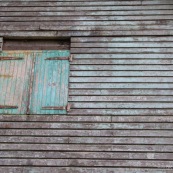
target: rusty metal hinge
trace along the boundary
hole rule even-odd
[[[0,61],[9,60],[23,60],[25,58],[17,57],[6,57],[2,56],[4,57],[0,57]]]
[[[6,105],[0,105],[0,109],[18,109],[18,106],[14,106]]]
[[[65,111],[69,112],[71,108],[71,105],[69,104],[67,104],[67,106],[53,107],[54,106],[42,107],[42,110],[67,110]]]
[[[3,37],[0,37],[0,51],[2,51],[3,45]]]
[[[73,61],[73,56],[71,55],[68,57],[54,57],[44,59],[46,60],[67,60],[71,62]]]

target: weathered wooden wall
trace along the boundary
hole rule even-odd
[[[21,37],[25,38],[30,37],[30,38],[37,37],[47,37],[53,38],[63,36],[61,37],[78,36],[97,36],[110,35],[108,36],[117,35],[117,36],[124,35],[173,35],[172,27],[173,1],[171,0],[132,0],[128,1],[126,0],[118,1],[109,0],[105,1],[101,0],[73,0],[69,1],[55,0],[44,1],[36,0],[29,1],[27,0],[0,0],[0,35],[7,37]]]
[[[172,71],[173,67],[172,55],[173,51],[173,37],[165,36],[156,37],[146,36],[129,36],[127,37],[73,37],[71,41],[71,53],[74,54],[74,60],[71,64],[70,69],[71,73],[70,80],[70,95],[69,100],[71,101],[73,110],[69,113],[75,115],[81,114],[90,115],[94,114],[101,115],[160,115],[173,115],[173,89],[173,75]]]
[[[83,0],[60,1],[56,0],[29,0],[0,0],[0,36],[11,39],[30,38],[48,38],[71,37],[71,52],[74,56],[74,60],[71,65],[69,100],[72,104],[72,110],[68,116],[40,116],[36,115],[24,116],[0,115],[0,173],[46,173],[50,172],[55,173],[173,173],[173,167],[173,86],[172,82],[173,50],[173,0],[139,0],[123,1]]]

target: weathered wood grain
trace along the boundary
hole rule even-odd
[[[173,158],[172,153],[159,153],[151,152],[147,153],[139,152],[98,152],[67,152],[53,151],[55,152],[47,151],[23,151],[1,151],[0,154],[1,154],[1,158],[37,158],[44,159],[48,158],[55,159],[61,158],[62,159],[80,159],[78,158],[85,159],[101,159],[99,160],[108,159],[128,159],[126,160],[132,159],[136,159],[155,160],[172,160]]]
[[[124,25],[116,26],[87,26],[89,25],[85,26],[66,26],[54,25],[50,25],[50,24],[46,26],[44,25],[39,24],[35,25],[23,24],[25,25],[17,25],[14,23],[13,25],[9,24],[4,25],[0,25],[0,29],[3,31],[11,31],[9,30],[22,31],[24,30],[29,31],[33,31],[37,30],[46,31],[93,31],[97,30],[98,31],[106,31],[104,30],[110,31],[114,30],[121,31],[137,30],[162,30],[171,30],[173,27],[170,25],[150,25],[146,26],[142,25],[130,26],[132,25],[122,26]],[[57,23],[59,23],[58,21]],[[84,45],[85,47],[85,44]]]
[[[24,115],[20,116],[16,115],[0,115],[0,121],[2,122],[9,121],[13,122],[17,121],[28,122],[62,122],[60,123],[65,122],[111,122],[111,117],[109,116],[91,116],[93,117],[87,116],[69,116],[53,115],[49,116],[43,115]]]
[[[159,64],[152,65],[154,64],[150,65],[151,64],[143,65],[139,64],[135,65],[134,64],[130,65],[124,65],[119,64],[115,65],[76,65],[78,66],[74,65],[71,65],[70,67],[71,71],[140,71],[138,70],[145,71],[172,71],[173,67],[173,65],[167,65],[169,64],[163,65],[157,65]]]
[[[169,36],[162,36],[158,37],[154,36],[141,37],[137,36],[129,36],[125,37],[121,36],[122,37],[72,37],[71,40],[72,43],[96,43],[94,42],[99,43],[106,42],[110,43],[114,42],[119,43],[124,42],[122,43],[131,42],[143,42],[141,43],[149,42],[156,43],[161,42],[159,43],[166,42],[171,42],[173,41],[173,37]]]
[[[97,82],[99,83],[74,83],[70,84],[70,86],[69,87],[73,89],[75,88],[80,89],[88,89],[86,88],[91,89],[168,89],[173,88],[173,84],[167,83],[159,83],[155,84],[149,83],[146,84],[145,82],[143,83],[122,83],[124,82],[120,83],[108,83],[110,84],[105,83],[101,83]],[[172,101],[172,99],[170,100],[168,96],[167,98],[167,102],[168,101]],[[144,101],[142,98],[141,101]],[[157,98],[158,99],[159,99],[159,97]],[[91,100],[92,102],[92,97]],[[135,100],[130,100],[133,101]],[[161,100],[159,100],[157,100],[159,101]]]
[[[71,83],[97,83],[95,82],[100,83],[115,83],[113,82],[118,83],[141,83],[139,82],[146,83],[171,83],[173,82],[173,78],[171,77],[156,77],[158,78],[152,77],[71,77],[70,80]]]
[[[109,53],[109,52],[106,54],[99,53],[95,54],[90,54],[87,52],[88,53],[80,54],[74,53],[73,55],[75,60],[79,60],[88,59],[92,62],[91,60],[94,59],[101,60],[105,60],[107,61],[109,59],[114,60],[112,59],[117,60],[122,59],[122,60],[126,59],[126,61],[129,60],[134,59],[147,61],[149,59],[153,59],[151,60],[158,59],[171,59],[173,58],[171,53],[162,54],[158,53],[150,53],[134,54],[130,53],[126,54],[114,53]]]
[[[12,129],[1,129],[0,134],[2,136],[44,136],[52,137],[55,136],[55,137],[62,136],[60,137],[78,136],[82,137],[87,136],[91,137],[94,136],[102,137],[106,136],[113,137],[122,137],[128,136],[128,137],[132,136],[139,137],[145,137],[143,136],[150,137],[172,137],[172,131],[170,130],[128,130],[61,130],[63,129],[59,130],[51,129],[53,130],[45,129],[40,129],[36,130],[32,129],[16,129],[15,131]],[[129,114],[130,116],[130,112],[129,110]],[[85,111],[88,112],[90,112],[89,111]],[[163,112],[162,115],[164,115]],[[93,110],[89,110],[91,111]],[[145,112],[144,110],[143,112]]]
[[[79,2],[71,1],[70,3],[65,1],[64,2],[62,1],[50,2],[52,1],[47,2],[43,1],[42,3],[36,2],[35,1],[31,2],[27,1],[23,2],[17,1],[19,2],[0,2],[1,7],[6,6],[10,7],[10,6],[14,7],[12,6],[19,6],[24,7],[28,6],[30,7],[35,6],[33,7],[38,6],[36,7],[43,6],[57,6],[61,7],[62,5],[62,7],[75,6],[100,6],[98,5],[103,6],[110,6],[115,5],[113,6],[124,5],[141,5],[141,1],[140,0],[137,0],[133,1],[94,1],[96,2],[92,1],[87,1],[89,2],[84,1],[80,2],[79,0]],[[159,1],[158,2],[159,4]]]
[[[84,11],[69,11],[69,12],[57,10],[60,8],[58,6],[56,11],[45,11],[47,10],[40,12],[42,11],[25,12],[21,11],[15,12],[17,11],[9,11],[8,13],[2,10],[0,13],[1,18],[2,17],[9,16],[20,16],[18,17],[25,16],[45,16],[104,16],[106,15],[115,16],[113,15],[117,16],[138,15],[171,15],[173,14],[173,10],[139,10],[134,11],[130,10],[124,11],[125,10],[119,11]],[[86,7],[87,9],[87,6]]]
[[[128,76],[132,77],[136,76],[134,77],[146,77],[144,76],[153,77],[163,77],[163,76],[167,77],[171,76],[171,77],[173,76],[173,72],[171,71],[143,71],[139,70],[141,71],[72,71],[70,72],[70,76],[83,76],[87,77],[85,76],[92,77],[90,76],[99,77],[104,76],[111,77],[109,76],[116,77],[128,77]]]
[[[148,36],[155,35],[159,36],[162,35],[166,35],[171,36],[173,35],[173,31],[171,30],[157,30],[157,33],[156,30],[147,30],[123,31],[116,31],[112,30],[114,31],[27,31],[29,32],[21,31],[17,31],[13,32],[9,31],[1,31],[0,34],[8,38],[38,38],[46,39],[63,37],[82,36],[101,36],[99,35],[107,36],[111,35],[115,36],[124,35],[122,36],[137,35],[142,35],[140,36],[147,35],[145,36],[150,35]],[[74,48],[73,48],[74,50],[76,49]],[[71,52],[74,53],[76,52]],[[113,53],[112,51],[111,53]]]
[[[148,144],[153,144],[153,145],[157,143],[157,145],[166,144],[164,145],[171,144],[169,145],[173,144],[173,139],[171,138],[154,137],[150,138],[144,137],[113,137],[115,138],[109,137],[110,138],[104,137],[69,137],[71,138],[65,137],[47,137],[43,136],[45,137],[0,137],[0,143],[18,143],[19,145],[24,143],[25,144],[37,144],[41,143],[48,144],[58,144],[62,143],[67,144],[92,144],[120,144],[124,145],[133,144],[137,144],[142,145],[140,144],[145,144],[150,145]]]
[[[70,3],[69,6],[62,6],[58,7],[48,6],[34,6],[33,4],[32,8],[25,6],[19,6],[13,7],[12,5],[7,7],[5,5],[1,7],[0,8],[1,11],[37,11],[51,11],[49,12],[56,11],[125,11],[129,10],[133,11],[146,10],[161,10],[159,11],[166,10],[172,10],[172,4],[162,5],[157,4],[143,5],[125,5],[127,6],[122,5],[118,5],[112,6],[113,5],[103,6],[99,5],[91,6],[84,6],[86,7],[80,6],[70,6]],[[28,2],[29,4],[34,3],[32,2]],[[6,4],[6,0],[4,3]],[[86,0],[85,3],[87,3]],[[136,2],[134,1],[133,1],[134,3]],[[39,3],[38,1],[37,4]],[[97,3],[96,1],[95,3]],[[129,1],[128,3],[130,3]]]
[[[114,121],[117,123],[105,122],[99,122],[101,123],[95,122],[72,122],[73,123],[65,122],[22,122],[21,121],[15,122],[0,122],[0,129],[43,129],[70,129],[90,129],[94,130],[113,129],[120,129],[124,130],[133,129],[145,129],[168,130],[173,130],[173,124],[168,122],[164,123],[166,122],[160,123],[162,122],[156,122],[160,119],[156,119],[156,121],[155,123],[151,122],[145,123],[137,122],[139,123],[132,122],[128,123],[124,122]],[[163,117],[163,121],[167,120],[167,118]],[[92,115],[91,118],[92,120]]]
[[[132,102],[128,101],[130,102],[124,101],[125,102],[118,101],[120,102],[113,102],[109,103],[105,101],[100,103],[98,102],[90,101],[86,100],[85,102],[71,102],[72,106],[72,108],[77,109],[86,109],[84,108],[93,109],[118,109],[116,108],[123,109],[142,109],[140,108],[147,109],[162,109],[160,108],[167,109],[165,108],[170,109],[173,107],[173,103],[167,102],[166,103],[162,102],[163,103],[155,102],[143,102],[145,101]]]
[[[139,161],[133,160],[96,160],[78,159],[36,159],[0,159],[0,164],[1,166],[6,165],[11,165],[15,166],[15,165],[19,166],[24,165],[22,166],[27,166],[28,164],[34,166],[76,166],[85,166],[89,165],[93,167],[102,167],[103,165],[106,167],[131,167],[138,168],[142,167],[147,168],[163,168],[167,167],[171,169],[172,167],[173,161],[155,161],[137,160]]]
[[[69,139],[69,143],[77,144],[75,143],[82,144],[113,144],[123,144],[121,145],[128,144],[146,144],[151,144],[155,145],[157,142],[157,145],[164,144],[173,144],[173,139],[169,138],[160,138],[162,137],[154,138],[155,137],[149,138],[144,138],[146,137],[140,138],[127,137],[121,138],[113,138],[97,137],[81,137],[83,138],[75,137],[70,137]]]
[[[172,169],[166,168],[168,169],[153,168],[155,169],[148,168],[150,169],[142,168],[109,168],[111,167],[103,168],[105,167],[99,168],[94,168],[76,167],[41,167],[34,167],[30,166],[26,167],[18,167],[14,166],[6,167],[1,166],[1,171],[2,169],[3,173],[16,172],[21,173],[29,171],[36,172],[50,172],[67,173],[77,173],[75,172],[82,173],[101,173],[110,172],[127,173],[155,173],[157,170],[157,173],[172,173]]]
[[[63,152],[72,151],[74,152],[79,151],[84,151],[88,152],[88,151],[92,152],[94,151],[99,152],[103,151],[102,152],[108,151],[107,152],[144,152],[168,152],[168,153],[173,150],[173,146],[171,145],[129,145],[99,145],[89,144],[91,145],[85,144],[48,144],[50,145],[44,144],[2,144],[0,145],[0,149],[5,151],[6,150],[17,151],[15,150],[22,151],[46,151],[59,151]]]
[[[95,59],[93,58],[88,60],[87,58],[87,60],[83,59],[76,59],[75,57],[75,61],[71,62],[71,65],[99,65],[97,64],[102,65],[146,65],[144,64],[151,65],[162,65],[160,64],[165,65],[163,64],[168,65],[169,65],[173,64],[173,58],[171,59],[165,59],[167,58],[159,59],[153,59],[149,58],[144,60],[145,59],[120,59],[122,58],[118,59],[119,58],[113,59],[114,58],[110,59]],[[81,79],[82,81],[82,78]]]
[[[21,18],[15,17],[9,17],[11,16],[5,17],[0,17],[0,21],[4,21],[8,22],[13,21],[19,22],[26,21],[63,21],[67,20],[74,21],[108,21],[119,21],[123,20],[126,21],[135,20],[139,21],[148,20],[171,20],[173,15],[153,15],[149,16],[145,15],[146,16],[143,15],[139,16],[82,16],[84,17],[78,16],[73,16],[75,17],[69,16],[61,16],[54,17],[56,16],[46,17],[19,17]]]
[[[155,96],[162,96],[160,95],[168,96],[172,96],[173,94],[173,93],[172,89],[70,89],[69,94],[71,96],[117,96],[115,95],[124,96],[138,96],[142,95],[146,96],[150,95]]]
[[[68,113],[71,115],[110,115],[115,116],[119,115],[124,116],[148,116],[168,116],[173,114],[173,111],[172,107],[171,109],[153,109],[123,109],[119,108],[121,109],[72,109],[71,112]]]
[[[70,96],[69,99],[69,101],[81,101],[85,102],[89,101],[104,102],[102,101],[113,102],[120,102],[122,101],[127,102],[131,102],[135,101],[140,102],[138,101],[145,102],[153,101],[160,102],[158,101],[172,102],[173,100],[173,96]]]

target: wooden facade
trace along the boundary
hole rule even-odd
[[[0,36],[4,41],[0,55],[4,56],[4,52],[43,50],[63,50],[69,55],[69,49],[73,59],[69,67],[68,102],[71,106],[71,110],[67,114],[61,115],[55,111],[55,115],[38,114],[37,103],[32,103],[33,115],[26,115],[22,109],[19,115],[4,115],[0,114],[0,173],[121,173],[173,173],[173,167],[173,42],[173,0],[106,0],[48,0],[0,0]],[[0,66],[0,82],[4,80],[1,74],[4,66],[11,68],[3,62]],[[25,69],[21,65],[20,69],[30,71],[29,67]],[[25,88],[19,84],[17,88]],[[37,85],[35,90],[39,91]],[[26,99],[29,97],[20,96]],[[44,71],[48,73],[49,69]],[[17,94],[21,94],[20,90]]]

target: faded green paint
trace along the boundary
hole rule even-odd
[[[0,61],[0,104],[1,108],[0,110],[0,114],[26,114],[26,111],[27,107],[26,103],[28,103],[28,99],[29,83],[30,79],[31,67],[32,58],[31,54],[25,51],[4,51],[0,53],[0,57],[4,56],[9,57],[13,57],[15,58],[20,57],[24,59],[22,60],[6,60]],[[3,106],[5,106],[4,108],[3,110]],[[10,107],[12,108],[8,108],[8,106]]]
[[[69,67],[69,61],[65,60],[45,60],[46,58],[61,57],[65,57],[70,55],[70,51],[43,51],[43,52],[35,54],[34,78],[31,100],[30,111],[31,114],[66,114],[66,110],[44,110],[41,108],[46,107],[53,107],[66,106],[68,102],[68,89]]]
[[[64,57],[69,56],[70,52],[68,51],[4,51],[6,52],[1,52],[0,56],[12,57],[17,58],[15,57],[25,58],[22,60],[6,60],[0,61],[0,92],[1,90],[0,99],[0,114],[25,114],[28,112],[30,114],[66,114],[66,110],[42,110],[42,107],[53,107],[66,106],[68,102],[68,89],[69,67],[69,61],[65,60],[45,60],[46,58],[57,57]],[[10,110],[6,108],[2,109],[2,106],[11,106]],[[32,67],[33,69],[33,75],[32,72]],[[28,111],[28,106],[30,109]],[[29,88],[32,86],[32,89]],[[16,108],[13,107],[16,106]]]

